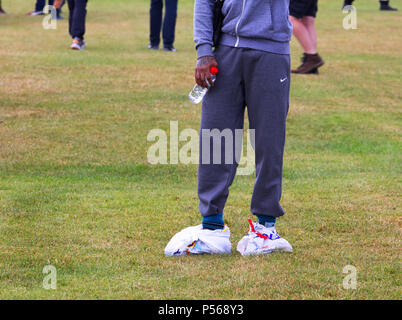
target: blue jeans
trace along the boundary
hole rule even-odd
[[[164,47],[172,47],[174,42],[178,0],[165,0],[165,15],[163,21],[163,31],[162,29],[163,43]],[[151,45],[158,46],[160,42],[160,35],[162,27],[162,22],[163,0],[151,0],[150,15],[150,41]]]

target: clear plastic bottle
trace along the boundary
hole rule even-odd
[[[192,103],[196,104],[200,103],[207,92],[208,90],[208,88],[204,88],[196,84],[192,90],[189,94],[189,98]],[[214,83],[218,72],[218,68],[214,67],[212,67],[210,68],[211,78]]]

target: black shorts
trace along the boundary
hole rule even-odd
[[[316,14],[318,10],[318,0],[290,0],[290,4],[289,9],[290,15],[296,18],[302,18],[306,16],[316,17]]]

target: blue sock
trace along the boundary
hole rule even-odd
[[[213,230],[222,229],[224,228],[223,213],[218,213],[220,214],[213,215],[211,216],[203,217],[202,223],[203,229],[208,229]]]
[[[260,224],[261,224],[268,228],[274,227],[276,222],[276,217],[261,215],[257,215]]]

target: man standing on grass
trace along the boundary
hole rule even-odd
[[[76,50],[83,50],[87,44],[84,40],[86,19],[87,10],[86,9],[88,0],[67,0],[69,9],[69,32],[73,40],[71,47],[71,49]],[[54,5],[55,9],[60,9],[60,8],[64,0],[55,0]]]
[[[325,63],[317,52],[317,37],[315,25],[315,19],[318,8],[318,0],[290,0],[290,18],[293,25],[293,31],[296,38],[301,45],[304,51],[302,59],[302,63],[296,70],[292,70],[292,73],[305,74],[318,74],[318,68],[322,66]]]
[[[176,24],[177,12],[178,0],[165,0],[165,15],[162,24],[163,2],[164,0],[151,0],[150,13],[150,42],[147,49],[157,50],[159,49],[161,28],[162,29],[163,45],[163,50],[168,51],[175,52],[176,50],[173,45],[175,36],[175,28]]]
[[[264,0],[226,0],[223,5],[222,12],[224,16],[219,44],[213,52],[213,24],[214,0],[196,0],[194,15],[194,35],[198,57],[195,72],[195,81],[201,86],[207,88],[208,83],[212,85],[203,100],[201,118],[200,161],[198,176],[199,209],[202,216],[202,225],[185,229],[171,239],[165,250],[165,255],[180,255],[191,253],[230,253],[231,249],[229,228],[224,224],[223,215],[224,209],[229,193],[229,188],[234,179],[238,163],[238,154],[232,150],[226,150],[226,138],[222,140],[223,134],[219,135],[220,143],[215,145],[216,136],[208,136],[209,131],[230,132],[235,138],[235,129],[243,130],[245,109],[247,107],[250,129],[254,133],[256,164],[256,179],[251,204],[251,212],[258,220],[258,224],[250,222],[250,232],[239,243],[237,249],[242,255],[257,254],[266,254],[275,251],[292,251],[290,244],[278,235],[275,228],[276,219],[285,214],[280,204],[282,189],[282,171],[286,120],[289,104],[290,74],[290,48],[289,43],[292,33],[292,26],[289,20],[289,0],[268,1]],[[210,72],[211,67],[217,67],[219,71],[214,86]],[[218,163],[214,162],[216,153],[226,156]],[[187,239],[191,240],[187,247],[179,246]]]

